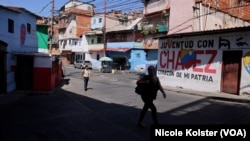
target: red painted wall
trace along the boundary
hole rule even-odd
[[[33,77],[34,75],[33,84],[33,90],[38,91],[50,91],[54,88],[61,82],[62,78],[62,64],[60,64],[57,73],[52,74],[52,69],[50,68],[34,68]],[[15,71],[16,71],[16,66],[12,66],[12,70]]]
[[[51,68],[34,68],[34,90],[49,91],[56,87],[60,82],[62,78],[62,74],[61,65],[59,65],[59,69],[58,69],[59,71],[57,73],[51,74]]]
[[[49,91],[51,90],[53,85],[51,83],[51,78],[52,80],[51,73],[51,68],[34,68],[34,83],[33,87],[34,85],[34,90]]]

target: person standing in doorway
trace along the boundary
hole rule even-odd
[[[87,64],[86,66],[85,64],[85,66],[81,74],[81,79],[83,79],[84,86],[84,90],[87,91],[88,89],[88,83],[90,75],[90,71]]]
[[[155,71],[156,71],[154,66],[149,66],[148,69],[148,75],[146,75],[137,81],[137,84],[144,84],[145,88],[144,88],[145,93],[141,95],[141,98],[144,103],[144,105],[139,117],[138,124],[139,127],[144,127],[146,126],[142,122],[149,108],[150,109],[151,109],[152,114],[152,118],[154,122],[155,125],[158,125],[157,112],[157,110],[153,102],[156,98],[158,90],[160,90],[162,93],[164,98],[166,98],[166,94],[163,89],[160,82],[158,77],[156,75]]]

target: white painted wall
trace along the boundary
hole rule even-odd
[[[65,5],[65,9],[72,8],[73,7],[83,10],[90,10],[88,11],[93,10],[93,6],[92,5],[77,1],[71,1],[73,2],[69,2]]]
[[[165,39],[161,39],[159,44],[158,59],[158,75],[161,80],[163,86],[180,87],[185,89],[189,89],[205,91],[210,92],[219,92],[221,91],[222,59],[222,55],[223,51],[243,50],[242,62],[240,86],[240,94],[246,92],[250,92],[250,67],[248,72],[244,65],[244,61],[250,64],[250,31],[241,31],[243,32],[238,32],[215,34],[203,35],[184,37],[186,36]],[[220,43],[226,43],[219,38],[227,40],[230,42],[230,48],[226,47],[220,46]],[[237,40],[242,37],[243,42],[248,43],[242,46],[236,46]],[[189,67],[181,67],[187,65],[184,60],[192,60],[195,62]],[[183,44],[178,47],[176,43]],[[209,41],[211,44],[207,44]],[[193,53],[195,57],[192,57]],[[182,59],[186,57],[186,59]]]
[[[192,47],[187,45],[187,48],[182,48],[188,52],[186,55],[190,57],[190,61],[193,53],[195,54],[194,50],[195,51],[201,51],[201,54],[197,54],[193,61],[197,60],[196,67],[191,66],[190,68],[186,68],[182,67],[182,62],[184,66],[186,64],[181,60],[184,55],[180,54],[181,52],[181,48],[159,49],[158,55],[161,60],[158,60],[158,74],[161,79],[163,85],[166,86],[177,87],[181,87],[187,89],[191,89],[208,91],[212,90],[213,91],[220,91],[220,83],[221,70],[220,72],[221,65],[220,61],[221,55],[221,51],[218,51],[216,47],[211,48],[207,48],[201,49],[197,47],[197,42],[201,40],[210,40],[206,37],[197,37],[195,38],[176,38],[165,40],[160,40],[160,45],[169,41],[173,41],[178,42],[186,41],[194,44]],[[212,73],[206,71],[207,64],[212,55],[205,53],[205,50],[212,50],[217,54],[209,68],[216,71]],[[200,74],[201,75],[207,78],[211,79],[205,80],[198,78]],[[168,72],[164,75],[159,72],[164,72],[164,71]],[[185,77],[186,74],[189,77]]]
[[[38,40],[36,34],[36,17],[25,11],[21,10],[20,13],[14,12],[13,11],[0,8],[0,16],[1,18],[0,23],[1,27],[0,40],[4,41],[4,42],[8,43],[7,52],[9,52],[7,55],[7,69],[6,67],[7,73],[7,93],[16,89],[16,85],[14,79],[14,73],[15,72],[11,71],[11,66],[15,66],[16,64],[16,56],[11,53],[18,53],[16,52],[23,53],[31,53],[38,52]],[[20,35],[21,25],[24,24],[27,29],[27,24],[28,22],[31,26],[31,30],[30,34],[26,32],[26,34],[25,41],[23,45],[21,45],[20,40]],[[9,33],[8,30],[8,19],[12,19],[14,22],[14,33]]]
[[[241,78],[245,78],[243,79],[241,79],[240,86],[240,91],[241,95],[243,93],[248,93],[249,95],[250,91],[250,80],[249,82],[250,78],[250,75],[246,68],[248,66],[244,66],[244,61],[247,61],[245,62],[249,61],[250,53],[249,53],[250,51],[249,50],[245,50],[243,53],[243,57],[242,60],[243,64],[242,67]],[[247,55],[245,58],[244,55]],[[248,55],[248,60],[247,58]]]
[[[30,14],[26,12],[18,13],[0,9],[1,21],[0,19],[1,29],[0,39],[8,43],[8,52],[37,52],[38,50],[38,40],[36,34],[36,18]],[[21,45],[20,42],[20,32],[21,26],[22,24],[27,25],[27,23],[31,24],[31,32],[30,34],[26,33],[26,37],[24,45]],[[9,33],[8,30],[8,19],[10,19],[14,20],[14,33]]]
[[[219,29],[225,29],[229,28],[238,27],[249,26],[250,24],[250,22],[244,21],[236,17],[231,16],[228,14],[218,11],[219,10],[215,11],[215,10],[200,4],[195,4],[194,15],[194,23],[193,30],[196,31],[201,31]]]
[[[144,14],[152,13],[157,12],[161,10],[167,9],[170,5],[171,1],[172,0],[149,0],[148,5],[146,9],[144,9]]]
[[[76,35],[76,33],[77,29],[76,31],[77,24],[75,20],[71,20],[70,24],[68,25],[66,29],[65,36],[63,37],[68,38],[78,38]],[[60,41],[60,38],[59,39]]]
[[[37,68],[51,68],[52,66],[52,59],[53,57],[48,56],[50,55],[43,55],[45,56],[40,55],[39,57],[38,55],[34,57],[34,67]]]

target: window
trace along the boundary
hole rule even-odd
[[[99,18],[99,23],[102,23],[102,18]]]
[[[14,33],[14,21],[12,19],[8,19],[8,32],[10,33]]]
[[[93,19],[93,24],[96,24],[96,19]]]
[[[88,6],[88,10],[91,11],[92,9],[92,7],[90,6]]]
[[[141,54],[139,53],[137,53],[136,56],[137,58],[141,58]]]
[[[97,43],[103,43],[103,37],[98,36],[97,39]]]
[[[99,60],[100,59],[100,55],[98,54],[97,53],[96,59]]]
[[[241,5],[242,0],[238,0],[238,5]]]
[[[27,33],[29,33],[30,35],[31,31],[31,24],[27,23]]]

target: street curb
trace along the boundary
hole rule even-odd
[[[248,97],[241,95],[242,96],[238,96],[238,98],[227,97],[223,96],[214,96],[217,94],[219,95],[224,93],[213,93],[198,91],[200,92],[194,91],[190,91],[189,89],[189,91],[182,89],[165,88],[164,88],[165,90],[172,91],[179,93],[187,94],[192,95],[204,97],[211,99],[218,100],[233,102],[244,103],[250,103],[250,96],[248,99],[244,99],[242,98],[246,98]],[[227,94],[225,95],[231,96],[231,94]],[[235,97],[237,97],[236,95]]]

